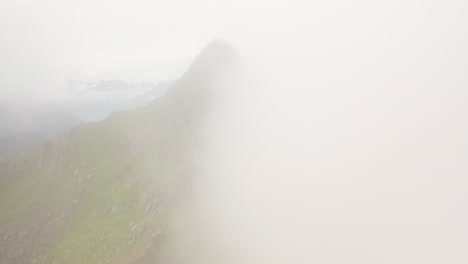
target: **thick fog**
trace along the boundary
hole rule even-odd
[[[0,4],[0,71],[0,98],[37,98],[59,102],[71,97],[63,85],[70,80],[97,81],[119,79],[134,83],[171,81],[178,77],[201,48],[214,38],[223,38],[235,47],[241,58],[242,76],[234,80],[224,79],[204,128],[200,156],[196,157],[199,177],[194,184],[194,196],[186,216],[190,223],[187,231],[174,234],[174,251],[200,263],[346,263],[357,264],[386,263],[467,263],[468,229],[467,203],[468,171],[467,74],[468,48],[467,22],[468,4],[463,1],[362,1],[238,1],[230,3],[218,1],[25,1],[2,0]]]

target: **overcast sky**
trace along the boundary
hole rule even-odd
[[[133,82],[149,81],[156,82],[174,79],[183,71],[201,48],[214,38],[224,38],[231,42],[245,54],[261,53],[285,57],[302,57],[320,67],[338,58],[359,58],[363,61],[400,59],[408,52],[420,53],[422,60],[428,59],[428,55],[453,57],[452,63],[463,62],[466,55],[466,1],[420,1],[354,1],[338,0],[332,1],[280,0],[230,1],[208,0],[191,1],[185,0],[160,1],[148,0],[123,1],[99,0],[0,0],[0,96],[22,95],[60,98],[63,94],[64,84],[71,79],[90,81],[117,79]],[[349,66],[338,61],[340,67]],[[459,72],[460,66],[453,69]]]
[[[57,0],[0,0],[0,58],[0,96],[25,95],[31,96],[60,97],[64,84],[71,79],[94,81],[105,79],[120,79],[132,82],[150,81],[156,82],[174,79],[184,70],[201,48],[214,38],[226,38],[232,41],[250,38],[258,34],[263,34],[286,27],[289,30],[295,30],[290,26],[297,16],[293,13],[301,9],[294,5],[272,1],[234,1],[230,4],[212,0],[190,1],[164,1],[140,0],[134,1],[86,0],[81,1]]]
[[[237,213],[228,219],[237,225],[228,231],[231,236],[242,223],[252,229],[243,229],[247,242],[263,244],[269,261],[235,262],[240,263],[461,263],[467,263],[468,227],[467,201],[468,101],[468,4],[466,0],[321,0],[246,0],[230,1],[210,0],[188,1],[171,0],[123,1],[97,0],[0,0],[0,98],[22,96],[59,100],[67,94],[64,84],[69,80],[93,81],[115,79],[133,82],[173,80],[183,72],[202,47],[215,38],[224,38],[236,46],[252,70],[265,78],[259,87],[238,87],[230,105],[239,116],[219,115],[212,138],[222,138],[212,148],[223,147],[207,163],[215,176],[242,169],[248,172],[235,174],[232,183],[219,186],[222,201],[227,196],[240,205]],[[245,215],[263,213],[256,224],[245,220]],[[275,237],[257,235],[263,239],[251,240],[252,235],[259,231]],[[261,248],[241,241],[242,250]],[[233,153],[234,161],[226,160],[226,153]]]

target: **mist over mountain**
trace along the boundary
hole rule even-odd
[[[0,115],[0,202],[0,264],[316,264],[468,264],[468,176],[468,71],[468,1],[450,0],[363,1],[257,0],[220,1],[210,0],[185,1],[45,0],[0,0],[0,101],[15,103],[19,114]],[[45,116],[71,116],[84,122],[67,130],[53,128],[69,118],[46,118],[34,109],[35,118],[20,118],[29,100],[60,108]],[[242,56],[240,71],[234,61],[237,53],[226,41],[218,40],[205,47],[215,37],[229,40]],[[49,136],[38,133],[42,121],[53,125],[40,131],[62,131]],[[175,80],[157,89],[160,82]]]
[[[66,131],[84,122],[57,105],[52,103],[46,103],[27,101],[2,101],[0,104],[0,159],[4,158],[12,154],[18,153],[41,146],[46,143],[47,140],[51,140],[56,138]]]
[[[187,72],[174,82],[166,94],[145,106],[129,111],[116,112],[104,120],[76,127],[58,139],[23,155],[11,157],[0,162],[0,254],[0,263],[16,264],[25,263],[119,263],[126,264],[137,263],[172,262],[177,256],[170,249],[175,206],[190,196],[186,188],[196,175],[193,160],[197,155],[200,130],[208,107],[212,104],[213,94],[223,84],[218,77],[233,69],[237,56],[231,45],[217,39],[206,47],[195,60]]]
[[[43,146],[48,140],[44,135],[36,133],[22,133],[14,135],[8,137],[0,138],[0,159],[6,158],[10,155],[26,151]]]
[[[71,128],[86,122],[101,120],[108,117],[112,112],[130,110],[145,105],[157,98],[161,97],[174,82],[163,82],[156,85],[148,82],[133,84],[118,80],[114,80],[94,82],[74,81],[69,81],[66,88],[69,92],[67,99],[60,102],[38,102],[24,99],[6,100],[0,102],[0,159],[12,154],[17,153],[40,146],[48,140],[56,138]]]
[[[68,112],[64,109],[57,105],[52,103],[45,103],[29,101],[4,101],[0,103],[0,138],[3,138],[24,133],[36,133],[52,139],[58,136],[67,130],[84,122]]]

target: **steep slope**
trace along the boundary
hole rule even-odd
[[[166,225],[170,216],[172,201],[180,196],[181,182],[192,174],[191,158],[196,154],[197,134],[206,108],[210,103],[210,94],[217,85],[217,76],[230,68],[236,56],[229,44],[218,40],[205,47],[186,73],[173,85],[165,96],[144,107],[132,111],[115,113],[106,120],[77,127],[56,141],[24,155],[17,155],[0,162],[0,254],[0,263],[139,263],[149,251],[163,259],[166,236]]]

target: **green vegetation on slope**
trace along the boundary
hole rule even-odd
[[[213,57],[219,58],[219,43],[215,42],[203,51],[186,74],[174,84],[167,95],[148,105],[132,111],[115,113],[106,120],[77,127],[43,148],[21,155],[17,155],[0,162],[0,247],[1,263],[137,263],[151,249],[165,239],[164,231],[170,211],[171,200],[178,181],[189,171],[189,155],[203,111],[210,82],[221,65],[213,64]]]

